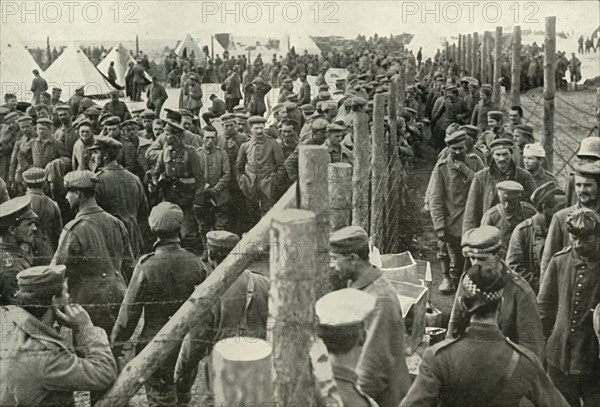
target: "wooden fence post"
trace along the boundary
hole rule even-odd
[[[317,252],[316,264],[317,270],[317,299],[331,291],[329,276],[330,272],[329,261],[329,232],[330,228],[329,219],[328,174],[329,157],[327,147],[319,145],[300,145],[298,158],[299,172],[298,182],[300,199],[299,209],[309,210],[315,213],[317,221],[317,237],[312,241],[316,244]]]
[[[473,71],[473,62],[472,53],[473,41],[472,36],[469,32],[467,35],[466,56],[465,54],[466,63],[466,67],[465,68],[469,76],[473,76],[474,78]]]
[[[269,319],[273,325],[272,337],[273,341],[273,379],[274,401],[280,406],[313,406],[315,397],[311,374],[309,353],[312,345],[312,338],[317,334],[315,311],[315,259],[314,240],[317,230],[315,214],[309,211],[296,209],[289,209],[278,213],[273,216],[271,229],[272,257],[275,267],[271,268],[271,285],[269,293]]]
[[[389,176],[387,166],[387,157],[385,153],[385,130],[384,126],[385,106],[385,95],[380,94],[376,94],[374,100],[374,107],[372,131],[371,166],[372,171],[371,194],[372,198],[371,203],[371,224],[370,235],[372,239],[372,243],[377,247],[382,247],[385,234],[386,218],[386,213],[385,208],[388,189],[387,186]]]
[[[353,117],[354,131],[354,163],[352,179],[352,187],[353,191],[352,198],[352,224],[358,226],[362,227],[365,231],[369,231],[369,210],[370,166],[369,158],[370,152],[369,118],[366,112],[355,112]]]
[[[502,55],[502,48],[503,44],[502,37],[502,26],[497,26],[495,34],[494,59],[493,84],[493,100],[495,105],[499,108],[501,105],[501,86],[500,81],[501,77]]]
[[[521,30],[520,26],[515,26],[513,29],[512,56],[511,71],[511,102],[513,106],[520,106],[520,97],[521,75]]]
[[[456,60],[455,61],[457,65],[459,71],[458,73],[460,76],[460,71],[462,68],[462,34],[458,34],[457,54]]]
[[[597,122],[597,136],[600,137],[600,87],[598,87],[597,90],[597,108],[596,112]]]
[[[229,338],[218,342],[214,347],[212,355],[212,369],[214,373],[214,382],[213,386],[215,405],[231,406],[252,405],[266,405],[273,402],[272,375],[271,362],[272,345],[264,340],[243,337],[239,338]]]
[[[389,190],[388,199],[386,206],[387,231],[385,239],[386,243],[383,249],[387,253],[393,253],[399,234],[400,224],[397,220],[402,209],[401,202],[402,169],[399,154],[397,128],[397,114],[398,110],[397,106],[398,96],[398,77],[394,77],[390,84],[390,90],[388,110],[390,125],[389,152],[388,170],[389,174],[389,179],[388,186]]]
[[[328,165],[328,183],[330,218],[330,231],[336,231],[351,224],[352,208],[352,165],[347,163],[334,163]]]
[[[543,145],[546,155],[546,162],[550,172],[553,168],[553,150],[554,128],[554,111],[555,105],[554,101],[556,89],[555,82],[555,72],[556,68],[555,64],[556,52],[556,16],[545,17],[545,40],[544,71],[544,88],[543,92],[544,98],[544,113],[543,120],[544,134]]]
[[[483,37],[482,47],[481,52],[481,85],[489,83],[490,79],[489,72],[489,42],[490,32],[485,30]]]
[[[473,33],[472,56],[472,69],[473,71],[472,76],[480,80],[480,84],[481,82],[480,67],[479,57],[478,59],[479,45],[479,34],[476,32]]]

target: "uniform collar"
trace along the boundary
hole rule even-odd
[[[267,138],[265,135],[262,140],[257,140],[253,135],[251,138],[252,143],[255,144],[264,144]]]
[[[586,259],[580,256],[574,248],[571,249],[573,257],[576,263],[576,267],[582,265],[586,267],[587,269],[592,270],[596,270],[600,269],[600,255],[598,255],[594,258]]]
[[[380,269],[373,265],[369,273],[366,273],[357,280],[352,282],[349,288],[353,288],[361,290],[368,286],[376,280],[381,277],[382,273]]]
[[[358,375],[352,370],[344,366],[338,365],[333,364],[332,366],[333,374],[336,380],[340,380],[356,384],[358,379]]]
[[[41,321],[25,310],[17,306],[7,306],[5,309],[5,323],[10,323],[15,324],[18,328],[32,337],[42,341],[49,341],[55,343],[65,349],[68,349],[63,339],[56,330]]]
[[[473,339],[479,339],[491,341],[495,341],[501,339],[505,339],[497,324],[490,324],[478,322],[470,323],[470,325],[466,330],[464,336]]]
[[[492,159],[492,161],[489,168],[490,175],[495,178],[506,177],[509,179],[514,179],[516,174],[516,165],[513,159],[512,158],[509,164],[509,169],[507,173],[501,173],[495,162]]]
[[[164,250],[165,251],[169,251],[175,246],[180,246],[180,239],[177,237],[172,238],[158,239],[153,245],[153,249],[156,251],[160,251]]]
[[[93,205],[95,206],[92,206],[83,210],[78,211],[76,217],[80,217],[84,215],[95,213],[103,212],[103,209],[97,205]]]

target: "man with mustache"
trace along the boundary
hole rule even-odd
[[[582,208],[588,208],[594,210],[597,214],[600,210],[600,161],[577,164],[574,166],[575,174],[574,178],[575,190],[578,199],[577,203],[558,212],[553,217],[549,229],[545,247],[541,263],[541,277],[543,282],[544,274],[548,266],[553,255],[571,244],[569,233],[567,232],[566,223],[567,218],[574,210]]]
[[[600,216],[597,211],[584,207],[572,211],[567,217],[565,224],[571,245],[553,256],[542,280],[538,300],[541,319],[547,341],[546,356],[549,376],[571,406],[600,406],[600,388],[597,383],[600,372],[599,346],[593,326],[593,315],[594,309],[600,301]]]

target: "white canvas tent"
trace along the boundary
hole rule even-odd
[[[197,43],[200,49],[206,45],[213,53],[216,58],[217,53],[222,59],[223,54],[225,50],[217,40],[213,37],[211,33],[204,33],[194,36],[199,39]]]
[[[200,57],[203,53],[197,43],[193,39],[190,34],[186,34],[186,36],[177,46],[175,50],[176,55],[183,57],[190,57],[192,51],[196,57]]]
[[[289,38],[289,49],[294,47],[296,54],[301,55],[305,53],[305,51],[311,54],[320,55],[321,51],[312,39],[308,35],[296,34],[291,34],[283,38],[283,46],[279,48],[286,50],[285,49]]]
[[[121,86],[125,86],[125,78],[130,62],[134,64],[136,63],[135,59],[130,54],[128,50],[120,43],[114,47],[98,65],[97,68],[104,76],[108,77],[108,71],[110,66],[110,62],[114,62],[114,67],[117,78],[117,84]]]
[[[21,43],[16,34],[3,27],[0,39],[0,72],[1,94],[10,93],[14,93],[17,97],[19,101],[30,101],[32,94],[30,90],[33,77],[32,71],[36,69],[42,73],[42,71],[32,56]]]
[[[98,70],[87,57],[80,47],[75,44],[71,44],[63,52],[55,62],[44,73],[50,87],[55,86],[60,86],[63,90],[62,94],[65,100],[69,98],[74,94],[74,90],[81,85],[85,85],[85,95],[92,96],[105,95],[115,89],[102,74]]]

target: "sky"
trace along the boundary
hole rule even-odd
[[[523,29],[543,30],[545,17],[557,15],[557,29],[578,37],[582,32],[587,36],[600,25],[600,9],[598,1],[377,1],[174,1],[60,1],[21,1],[1,0],[0,5],[0,31],[9,29],[15,32],[25,44],[39,43],[49,36],[54,43],[65,43],[74,40],[85,42],[113,40],[132,41],[138,34],[141,40],[178,40],[187,32],[198,33],[230,32],[239,35],[281,38],[284,33],[303,33],[320,36],[337,35],[353,39],[359,34],[370,36],[376,33],[385,36],[407,32],[415,35],[414,42],[424,45],[424,50],[438,48],[442,38],[475,31],[494,30],[497,25],[509,30],[517,23]]]

